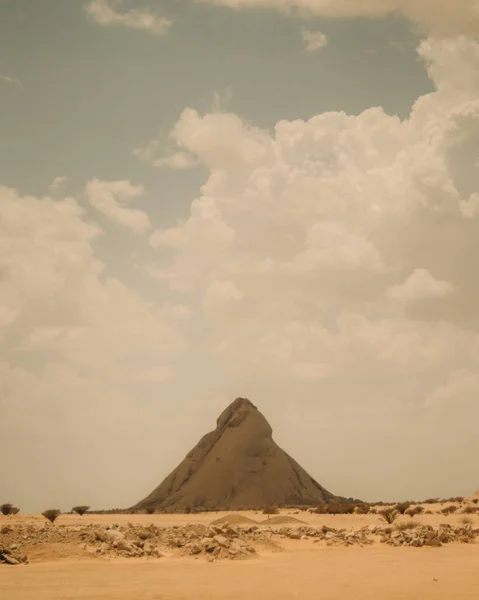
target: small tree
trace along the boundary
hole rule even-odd
[[[400,514],[404,515],[407,509],[411,506],[409,502],[401,502],[403,503],[398,503],[395,507],[395,508]]]
[[[90,507],[85,505],[79,505],[81,506],[76,506],[72,508],[72,512],[74,512],[81,516],[82,516],[88,511]]]
[[[450,506],[445,507],[440,511],[443,515],[447,516],[457,511],[457,506],[453,505],[448,505]]]
[[[9,503],[5,503],[0,506],[0,509],[1,513],[5,516],[7,516],[12,513],[11,512],[13,507],[13,505]]]
[[[395,508],[388,508],[386,509],[380,510],[378,513],[383,519],[385,521],[389,524],[392,524],[400,514]]]
[[[414,506],[416,507],[411,507],[405,511],[405,515],[406,514],[412,518],[416,515],[421,514],[424,512],[424,508],[421,506]]]
[[[60,510],[56,509],[48,509],[42,513],[42,517],[43,516],[49,521],[53,524],[58,517],[60,516],[61,512]]]

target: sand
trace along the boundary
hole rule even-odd
[[[381,544],[365,547],[323,547],[306,540],[283,539],[283,552],[261,551],[256,558],[239,561],[221,561],[210,563],[190,557],[169,556],[158,559],[110,559],[99,557],[84,559],[73,549],[40,552],[40,561],[15,567],[0,566],[0,598],[11,600],[193,600],[348,600],[450,600],[477,599],[479,591],[479,544],[453,544],[438,548],[395,548]],[[106,525],[114,522],[163,525],[195,523],[209,524],[216,517],[225,517],[226,513],[215,515],[87,515],[81,518],[73,515],[63,515],[58,522],[71,525],[89,522]],[[336,516],[301,513],[301,519],[310,524],[352,528],[381,522],[375,515],[350,515]],[[436,526],[442,522],[459,523],[460,515],[445,518],[441,515],[422,515],[419,521]],[[250,512],[241,514],[246,519],[259,520],[259,514]],[[2,518],[0,525],[8,521]]]
[[[142,562],[127,560],[101,561],[66,561],[36,564],[23,567],[2,569],[0,579],[0,597],[10,600],[291,600],[373,600],[476,600],[479,588],[479,546],[474,545],[434,549],[384,548],[319,548],[291,549],[283,553],[267,555],[249,561],[208,563],[182,558]]]

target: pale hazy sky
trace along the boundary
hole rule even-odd
[[[276,441],[333,493],[370,500],[470,494],[477,488],[479,391],[479,1],[475,0],[268,0],[2,0],[0,14],[0,502],[14,502],[26,512],[85,503],[97,508],[130,506],[150,492],[214,423],[221,410],[238,395],[250,398],[272,423]]]

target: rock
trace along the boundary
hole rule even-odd
[[[213,538],[216,543],[223,548],[228,548],[230,544],[229,543],[228,539],[225,536],[221,535],[217,535]]]
[[[13,565],[17,565],[21,563],[18,560],[11,556],[7,554],[2,554],[0,557],[0,559],[4,561],[6,564]]]
[[[189,550],[192,555],[196,555],[201,553],[202,552],[202,548],[200,544],[196,543],[192,543],[188,545]]]

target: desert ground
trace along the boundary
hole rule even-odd
[[[0,530],[7,532],[0,535],[0,545],[27,526],[43,529],[48,533],[51,526],[58,535],[73,535],[83,530],[105,532],[111,527],[128,532],[154,531],[183,533],[209,527],[210,523],[222,517],[251,526],[247,518],[260,524],[252,527],[250,544],[255,545],[254,552],[233,556],[218,554],[218,560],[208,560],[206,553],[188,554],[183,553],[194,541],[182,549],[162,548],[161,556],[137,556],[128,558],[109,554],[104,543],[95,548],[75,543],[30,543],[29,539],[22,540],[29,564],[0,565],[0,598],[8,600],[203,600],[294,600],[376,599],[380,600],[477,599],[479,592],[479,530],[475,529],[479,516],[472,515],[473,523],[467,526],[471,539],[466,543],[454,540],[437,547],[396,545],[384,541],[384,532],[388,527],[377,514],[325,515],[294,511],[281,511],[279,519],[258,512],[161,515],[61,515],[54,525],[45,524],[40,516],[18,516],[0,517]],[[461,514],[445,516],[437,513],[444,505],[424,506],[433,513],[409,517],[401,515],[389,529],[391,535],[398,530],[398,524],[413,521],[436,530],[445,524],[445,531],[462,531]],[[240,524],[232,527],[227,523],[222,525],[225,538],[241,530]],[[349,531],[354,536],[348,546],[344,540]],[[307,534],[295,535],[296,530]]]

